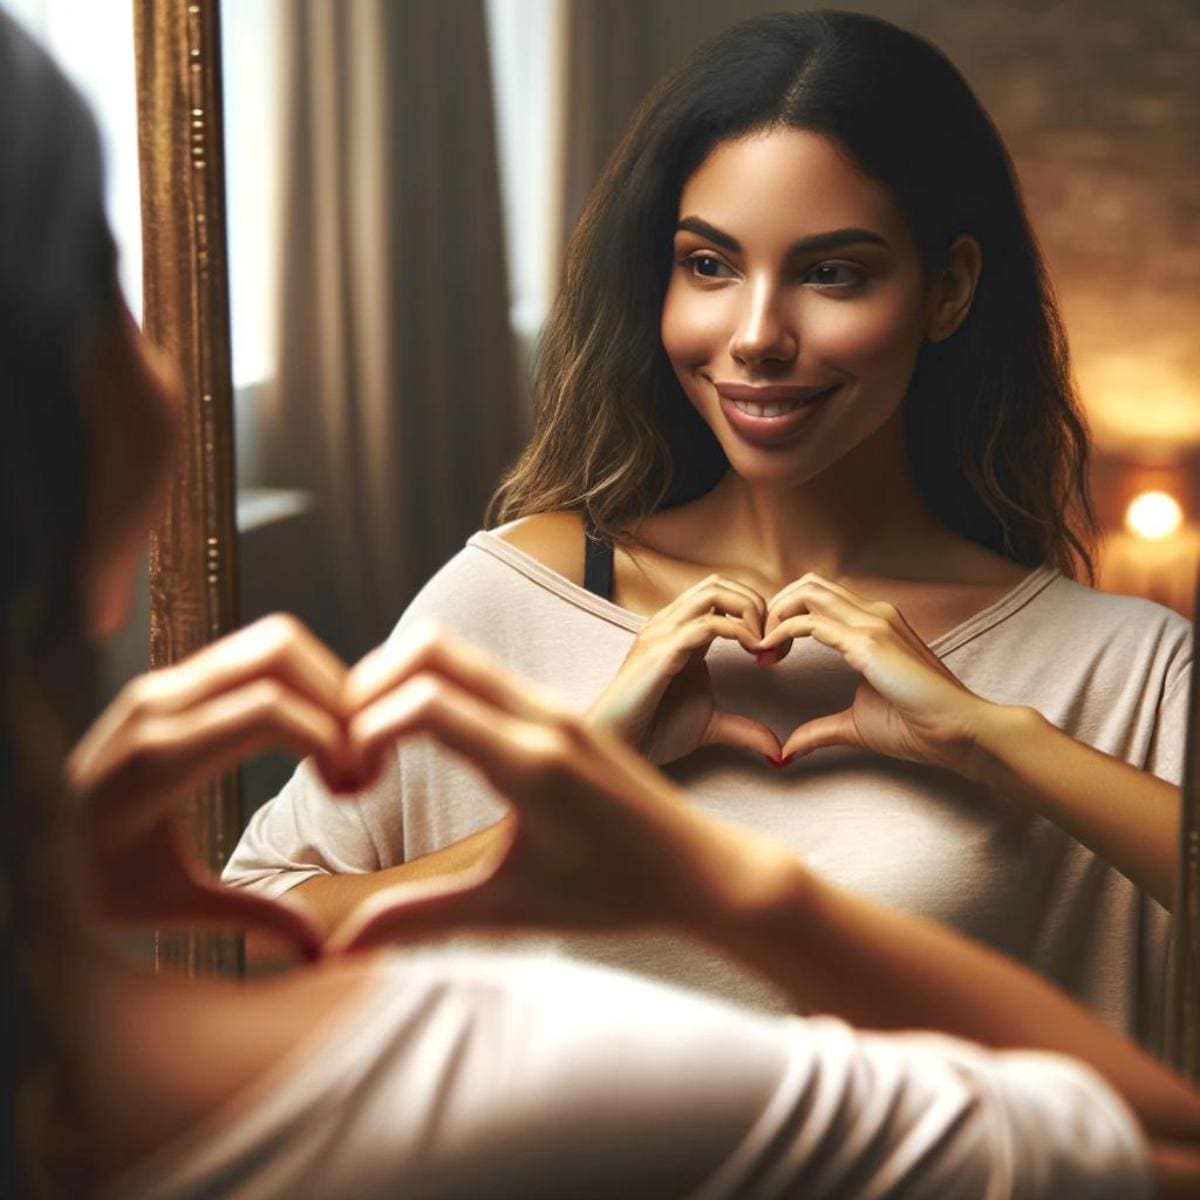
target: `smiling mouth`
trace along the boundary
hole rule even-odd
[[[769,419],[785,417],[828,396],[838,385],[831,385],[823,387],[789,387],[744,385],[718,382],[715,386],[719,395],[729,404],[743,414],[758,419]]]
[[[737,400],[730,398],[730,402],[740,411],[748,415],[760,418],[774,418],[783,416],[795,411],[801,407],[812,402],[819,397],[813,397],[808,399],[760,404],[746,400]]]
[[[731,381],[711,381],[720,399],[725,423],[732,433],[749,444],[765,450],[789,446],[811,426],[832,396],[841,391],[842,383],[809,386],[793,384],[754,385]]]

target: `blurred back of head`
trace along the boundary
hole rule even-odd
[[[72,727],[91,702],[91,665],[80,616],[79,577],[91,446],[79,379],[100,334],[118,318],[114,247],[103,212],[101,151],[95,123],[85,103],[43,51],[9,18],[0,12],[0,380],[0,747],[0,1003],[3,1007],[0,1083],[2,1158],[1,1195],[72,1195],[84,1155],[86,1107],[79,1096],[78,941],[68,894],[69,861],[62,823],[62,760]]]

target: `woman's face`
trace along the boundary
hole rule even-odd
[[[886,189],[859,173],[825,135],[790,129],[756,133],[719,144],[687,181],[681,193],[672,272],[662,311],[662,343],[685,393],[717,437],[735,472],[747,480],[796,485],[815,478],[867,441],[900,410],[929,321],[930,305],[918,251],[906,223]]]

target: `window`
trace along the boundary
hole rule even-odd
[[[84,5],[75,0],[0,0],[0,6],[17,19],[51,54],[88,101],[99,123],[106,159],[106,207],[120,255],[120,279],[131,310],[140,321],[142,305],[142,255],[136,109],[136,87],[133,15],[129,0],[90,0]]]

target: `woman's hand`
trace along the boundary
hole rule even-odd
[[[619,740],[509,674],[480,652],[428,629],[373,653],[351,672],[346,698],[357,714],[350,723],[350,738],[370,762],[396,740],[428,735],[475,767],[513,810],[491,855],[472,869],[428,883],[402,884],[369,897],[351,914],[326,946],[332,951],[360,948],[401,938],[469,928],[614,929],[662,924],[699,930],[709,928],[742,897],[774,882],[773,868],[797,869],[791,853],[747,831],[728,827],[696,812],[661,774]]]
[[[274,615],[210,645],[177,664],[145,675],[128,684],[72,751],[67,764],[68,778],[80,797],[80,837],[92,906],[103,921],[133,924],[185,923],[255,928],[283,938],[312,955],[320,942],[310,922],[292,907],[218,884],[198,861],[182,828],[177,803],[216,774],[265,749],[282,745],[312,758],[331,789],[344,790],[364,783],[361,760],[346,741],[342,690],[346,672],[339,660],[293,618]]]
[[[758,751],[769,759],[779,760],[779,740],[770,728],[746,716],[722,711],[715,703],[705,656],[714,639],[721,637],[737,641],[752,655],[759,651],[767,607],[761,596],[749,586],[711,574],[654,615],[639,633],[616,676],[587,712],[589,720],[637,749],[654,763],[665,764],[686,756],[702,745],[724,744]]]
[[[769,604],[760,650],[785,656],[794,638],[809,636],[838,651],[863,678],[849,709],[812,720],[794,729],[782,748],[784,759],[832,745],[858,746],[900,759],[943,766],[970,775],[978,728],[995,706],[967,689],[936,657],[891,603],[867,601],[852,591],[811,572],[780,591]]]

